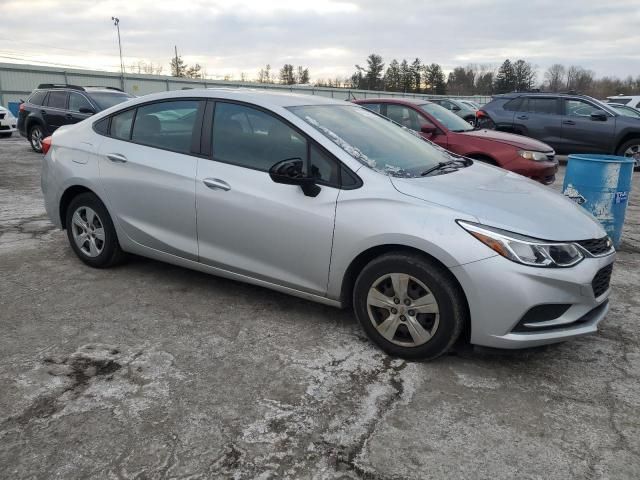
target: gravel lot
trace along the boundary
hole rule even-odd
[[[432,363],[411,363],[387,357],[368,342],[349,313],[258,288],[139,258],[113,270],[93,270],[75,258],[63,233],[54,229],[46,218],[39,189],[41,156],[32,152],[23,138],[0,139],[0,474],[1,478],[366,478],[370,479],[513,478],[640,478],[640,253],[640,175],[636,174],[625,234],[613,278],[612,309],[598,334],[551,347],[517,352],[477,351],[465,347]]]

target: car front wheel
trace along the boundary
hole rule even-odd
[[[86,264],[96,268],[104,268],[112,266],[120,262],[124,255],[120,248],[115,229],[106,208],[97,196],[91,193],[84,193],[77,196],[71,201],[66,213],[66,228],[69,242],[76,255]]]
[[[633,158],[635,160],[634,167],[636,168],[640,168],[640,138],[636,138],[638,139],[633,139],[623,144],[618,150],[617,155],[622,156],[629,158]]]
[[[42,141],[44,138],[44,131],[40,125],[33,125],[29,130],[28,138],[30,143],[33,150],[38,153],[42,153]]]
[[[458,285],[442,267],[425,257],[404,253],[390,253],[373,260],[362,270],[355,283],[353,297],[354,312],[364,330],[373,341],[389,354],[410,359],[432,359],[448,351],[459,337],[467,316],[466,303]]]

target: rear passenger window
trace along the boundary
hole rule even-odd
[[[61,91],[50,91],[48,98],[48,106],[54,108],[62,109],[66,109],[67,97],[67,92]]]
[[[548,114],[557,114],[557,103],[555,98],[542,98],[530,97],[525,100],[518,110],[531,113]]]
[[[220,161],[262,171],[267,171],[276,163],[285,159],[298,158],[305,160],[307,155],[307,140],[295,130],[277,118],[259,110],[242,105],[221,102],[217,102],[215,108],[213,130],[213,151],[214,159]]]
[[[195,100],[183,100],[157,103],[144,106],[138,108],[132,134],[131,140],[135,142],[150,146],[187,154],[191,153],[192,139],[200,102]]]
[[[47,93],[46,91],[37,91],[31,95],[28,100],[28,102],[32,103],[32,104],[41,106],[42,105],[44,100]]]
[[[118,139],[129,140],[131,135],[131,128],[135,110],[132,109],[113,116],[111,120],[111,125],[110,132],[111,136]]]

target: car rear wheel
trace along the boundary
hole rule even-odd
[[[431,359],[441,355],[451,348],[459,336],[466,319],[466,304],[458,286],[442,268],[434,262],[418,255],[402,253],[390,253],[373,260],[362,270],[355,283],[353,297],[354,312],[362,327],[371,339],[390,355],[414,359]]]
[[[66,213],[66,229],[70,245],[78,257],[86,264],[96,268],[106,268],[121,262],[124,255],[119,245],[116,232],[111,219],[103,203],[93,193],[84,193],[77,196],[71,201]]]
[[[640,138],[637,139],[633,139],[623,144],[618,150],[617,155],[622,156],[629,158],[633,158],[635,161],[634,168],[640,168]]]
[[[28,136],[29,141],[33,150],[38,153],[42,153],[42,141],[44,138],[44,132],[41,126],[36,124],[30,127],[29,131]]]

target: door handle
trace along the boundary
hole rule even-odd
[[[526,115],[521,115],[516,118],[523,120],[528,119],[528,116]]]
[[[229,191],[231,188],[229,184],[224,181],[220,179],[214,178],[206,178],[202,181],[207,187],[213,190],[218,190]]]
[[[108,159],[112,162],[117,163],[125,163],[127,162],[127,158],[123,155],[115,153],[111,153],[106,155]]]
[[[576,125],[576,123],[574,121],[570,120],[564,120],[562,123],[566,125]]]
[[[72,119],[73,117],[73,115],[71,114],[66,114],[65,118],[68,119]]]

